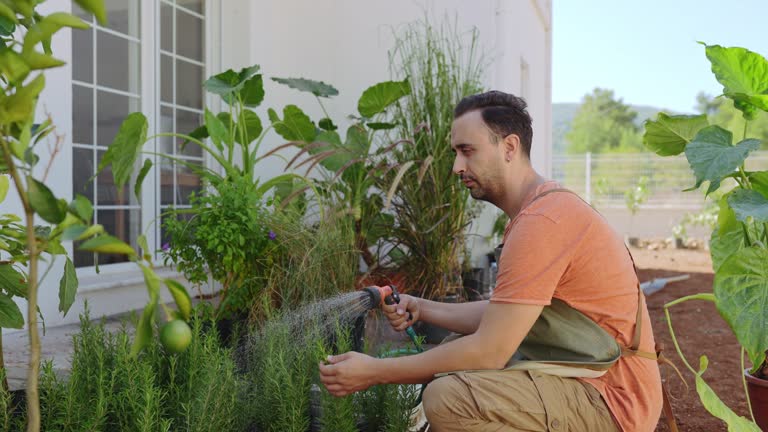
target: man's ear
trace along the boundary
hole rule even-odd
[[[501,144],[504,146],[505,160],[508,162],[518,155],[521,150],[521,144],[519,136],[516,134],[508,134],[503,140]]]

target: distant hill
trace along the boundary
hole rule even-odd
[[[580,103],[554,103],[552,106],[552,122],[553,144],[553,154],[560,154],[565,153],[566,144],[565,139],[565,135],[570,129],[572,121],[579,109]],[[640,105],[630,105],[634,110],[638,112],[637,123],[639,127],[646,119],[653,118],[661,111],[672,113],[674,112],[656,107]]]

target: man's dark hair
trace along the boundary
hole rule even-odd
[[[457,118],[471,111],[479,110],[483,120],[492,132],[493,141],[497,142],[510,134],[518,135],[526,155],[530,160],[530,152],[532,140],[532,120],[527,110],[527,104],[524,99],[501,91],[491,91],[465,97],[459,102],[454,111],[454,118]]]

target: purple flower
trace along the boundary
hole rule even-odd
[[[169,251],[170,247],[170,244],[167,242],[163,244],[161,248],[162,250],[162,251],[166,252]]]
[[[276,233],[270,230],[268,236],[270,240],[275,240],[277,236]]]

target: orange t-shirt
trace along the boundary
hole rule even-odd
[[[629,346],[634,332],[638,303],[638,282],[631,259],[621,239],[597,212],[575,195],[563,192],[551,193],[532,202],[535,195],[560,186],[551,181],[541,185],[524,200],[520,213],[507,226],[496,285],[490,302],[549,305],[552,298],[558,298],[592,319],[624,346]],[[604,398],[611,412],[623,431],[653,431],[660,416],[662,405],[661,380],[657,362],[635,356],[622,358],[601,377],[583,380],[596,388]],[[640,350],[654,352],[655,346],[649,314],[643,301]]]

